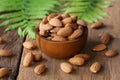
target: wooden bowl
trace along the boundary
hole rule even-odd
[[[59,59],[63,58],[67,58],[73,56],[81,51],[82,48],[84,47],[87,40],[88,32],[88,28],[86,27],[84,27],[84,31],[83,35],[79,38],[75,40],[67,41],[60,42],[54,41],[49,40],[39,35],[39,32],[38,25],[35,30],[35,32],[36,42],[40,50],[46,54],[47,55],[51,57]]]

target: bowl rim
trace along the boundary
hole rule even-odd
[[[85,37],[83,36],[88,35],[88,30],[87,26],[83,26],[84,30],[83,34],[80,38],[73,40],[60,41],[53,41],[45,38],[39,34],[39,26],[40,22],[35,28],[35,36],[37,34],[39,37],[40,38],[45,40],[46,41],[52,42],[55,43],[69,43],[79,41],[83,38],[81,37]],[[35,38],[36,38],[37,37],[35,37]]]

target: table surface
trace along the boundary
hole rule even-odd
[[[112,58],[105,57],[104,53],[108,50],[107,49],[114,49],[118,51],[120,54],[120,7],[119,9],[120,5],[119,6],[120,0],[116,1],[112,7],[106,10],[105,11],[109,13],[110,16],[105,18],[105,19],[103,22],[105,23],[105,27],[102,28],[97,30],[91,29],[88,25],[89,31],[88,40],[86,45],[82,52],[89,53],[91,56],[92,54],[92,59],[89,60],[84,66],[80,67],[78,67],[74,66],[74,70],[71,74],[67,74],[61,71],[59,67],[61,62],[67,61],[67,59],[63,59],[59,60],[51,58],[45,55],[38,49],[32,50],[33,52],[35,51],[43,55],[44,58],[42,62],[45,62],[47,69],[42,75],[36,75],[33,70],[34,70],[34,67],[41,62],[33,63],[34,64],[30,67],[23,67],[22,62],[23,59],[25,54],[31,50],[24,49],[22,46],[22,43],[29,40],[35,42],[32,40],[30,40],[27,36],[26,39],[20,38],[17,34],[17,30],[13,30],[6,33],[3,32],[4,30],[7,26],[3,27],[0,28],[0,36],[2,36],[5,40],[6,41],[5,44],[0,45],[0,49],[7,49],[13,52],[14,54],[15,55],[9,58],[5,57],[0,57],[0,67],[7,67],[11,69],[11,70],[10,74],[5,77],[0,79],[1,80],[120,80],[120,64],[119,59],[120,61],[120,55],[117,56]],[[93,52],[92,53],[91,48],[97,44],[99,44],[99,39],[98,35],[103,32],[107,32],[113,36],[113,38],[110,44],[108,46],[107,44],[107,48],[105,51],[97,52]],[[96,74],[91,73],[89,70],[90,65],[96,61],[97,61],[101,63],[102,64],[102,68],[100,72]]]

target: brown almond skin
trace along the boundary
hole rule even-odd
[[[96,73],[99,72],[101,68],[101,64],[99,62],[95,62],[91,65],[90,70],[92,73]]]
[[[74,65],[81,66],[85,63],[85,59],[81,57],[73,57],[69,59],[69,62]]]
[[[66,27],[70,27],[74,30],[78,29],[78,28],[77,24],[73,23],[75,24],[71,23],[69,23],[64,26]]]
[[[65,37],[61,36],[55,36],[51,39],[54,41],[66,41],[67,39]]]
[[[71,16],[73,22],[77,21],[77,16]]]
[[[66,62],[62,62],[60,65],[61,70],[66,73],[71,73],[73,69],[72,65]]]
[[[82,53],[76,55],[73,57],[81,57],[85,59],[85,61],[86,61],[90,59],[90,55]]]
[[[72,18],[70,17],[66,18],[65,17],[62,21],[63,24],[65,25],[72,22]]]
[[[63,19],[71,16],[67,13],[65,13],[61,14],[61,15]]]
[[[32,62],[34,59],[33,54],[30,52],[26,54],[23,60],[23,66],[28,67],[32,64]]]
[[[65,37],[71,35],[73,31],[71,27],[63,27],[65,28],[61,28],[57,33],[57,35],[64,36]]]
[[[108,57],[113,57],[117,55],[119,53],[117,51],[113,50],[109,50],[104,54]]]
[[[61,27],[62,26],[62,22],[58,19],[56,18],[52,18],[49,22],[50,25],[57,27]]]
[[[7,75],[10,71],[8,68],[0,68],[0,78],[1,78]]]
[[[37,65],[34,69],[35,74],[39,75],[45,71],[46,67],[44,63]]]
[[[47,31],[43,30],[42,32],[42,30],[40,31],[39,32],[40,35],[45,37],[49,36],[49,31]]]
[[[101,35],[100,42],[104,44],[108,44],[110,41],[110,35],[108,33],[104,33]]]
[[[103,22],[100,21],[91,25],[91,28],[96,29],[101,28],[103,26]]]
[[[57,13],[51,13],[47,18],[48,22],[49,21],[53,18],[57,16]]]
[[[34,49],[36,46],[30,41],[25,41],[23,44],[24,48],[30,49]]]
[[[69,40],[73,40],[78,38],[79,37],[83,34],[83,30],[79,29],[76,29],[68,38]]]
[[[95,46],[94,46],[92,50],[95,51],[102,51],[106,49],[107,48],[105,44],[99,44]]]
[[[53,27],[53,26],[47,23],[47,24],[40,23],[39,28],[40,32],[41,31],[51,30]]]
[[[13,53],[11,51],[0,49],[0,56],[4,57],[8,57],[13,55]]]
[[[87,23],[81,20],[77,20],[77,24],[83,26],[87,26]]]
[[[36,52],[32,52],[34,59],[34,61],[41,61],[42,59],[42,55],[41,54]]]
[[[55,28],[49,31],[52,33],[56,33],[62,28]]]
[[[46,24],[48,23],[47,17],[43,18],[41,23]]]

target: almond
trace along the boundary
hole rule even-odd
[[[99,44],[95,46],[94,46],[92,50],[95,51],[102,51],[106,49],[107,48],[105,44]]]
[[[23,43],[24,48],[30,49],[34,49],[36,47],[31,41],[27,41]]]
[[[3,44],[4,42],[4,40],[1,36],[0,38],[0,44]]]
[[[69,62],[74,65],[81,66],[83,65],[85,61],[84,58],[80,57],[73,57],[69,59]]]
[[[36,52],[32,52],[34,59],[34,61],[41,61],[42,59],[42,55],[40,53]]]
[[[64,27],[66,28],[61,28],[57,33],[57,35],[64,36],[64,37],[68,36],[72,34],[72,28],[70,27]]]
[[[72,22],[72,18],[70,17],[66,18],[65,17],[62,21],[63,24],[65,25]]]
[[[56,33],[62,28],[55,28],[49,31],[52,33]]]
[[[34,68],[34,72],[38,75],[44,72],[46,68],[45,63],[44,65],[43,63],[38,65]]]
[[[77,16],[71,16],[71,18],[73,22],[77,21]]]
[[[101,28],[103,26],[103,22],[100,21],[91,25],[91,28],[98,29],[96,28]]]
[[[0,49],[0,56],[4,57],[8,57],[13,55],[13,53],[11,51]]]
[[[77,20],[77,24],[83,26],[87,26],[87,23],[81,20]]]
[[[53,18],[57,16],[57,13],[51,13],[47,18],[48,22],[49,21]]]
[[[42,31],[50,30],[54,27],[52,26],[51,25],[47,23],[47,24],[40,23],[39,28],[40,31]]]
[[[104,54],[108,57],[113,57],[117,55],[118,53],[114,50],[109,50]]]
[[[70,27],[75,30],[78,28],[77,24],[73,23],[75,24],[71,23],[69,23],[64,26],[66,27]]]
[[[61,14],[61,15],[63,19],[69,17],[70,17],[70,15],[66,13],[65,13]]]
[[[10,71],[8,68],[0,68],[0,78],[1,78],[7,75]]]
[[[69,37],[68,36],[69,40],[73,40],[79,37],[83,34],[83,30],[79,29],[75,30]]]
[[[48,23],[47,17],[43,18],[41,23],[46,24]]]
[[[102,34],[100,39],[101,43],[106,44],[108,44],[110,41],[110,35],[108,33],[104,33]]]
[[[98,62],[96,62],[92,64],[90,68],[90,71],[94,73],[98,73],[96,72],[100,71],[101,67],[101,64]]]
[[[31,65],[34,58],[32,53],[30,52],[26,54],[23,60],[23,66],[28,67]]]
[[[67,39],[62,36],[55,36],[51,39],[54,41],[66,41]]]
[[[57,27],[61,27],[62,25],[61,21],[60,20],[56,18],[52,18],[49,22],[50,25]]]
[[[86,61],[90,59],[90,55],[82,53],[76,55],[73,57],[81,57],[85,59],[85,61]]]
[[[40,31],[39,32],[40,35],[45,37],[49,36],[49,31],[47,31],[43,30],[42,32],[42,30]]]
[[[60,65],[61,70],[66,73],[68,73],[72,72],[73,68],[72,65],[66,62],[62,62]]]

